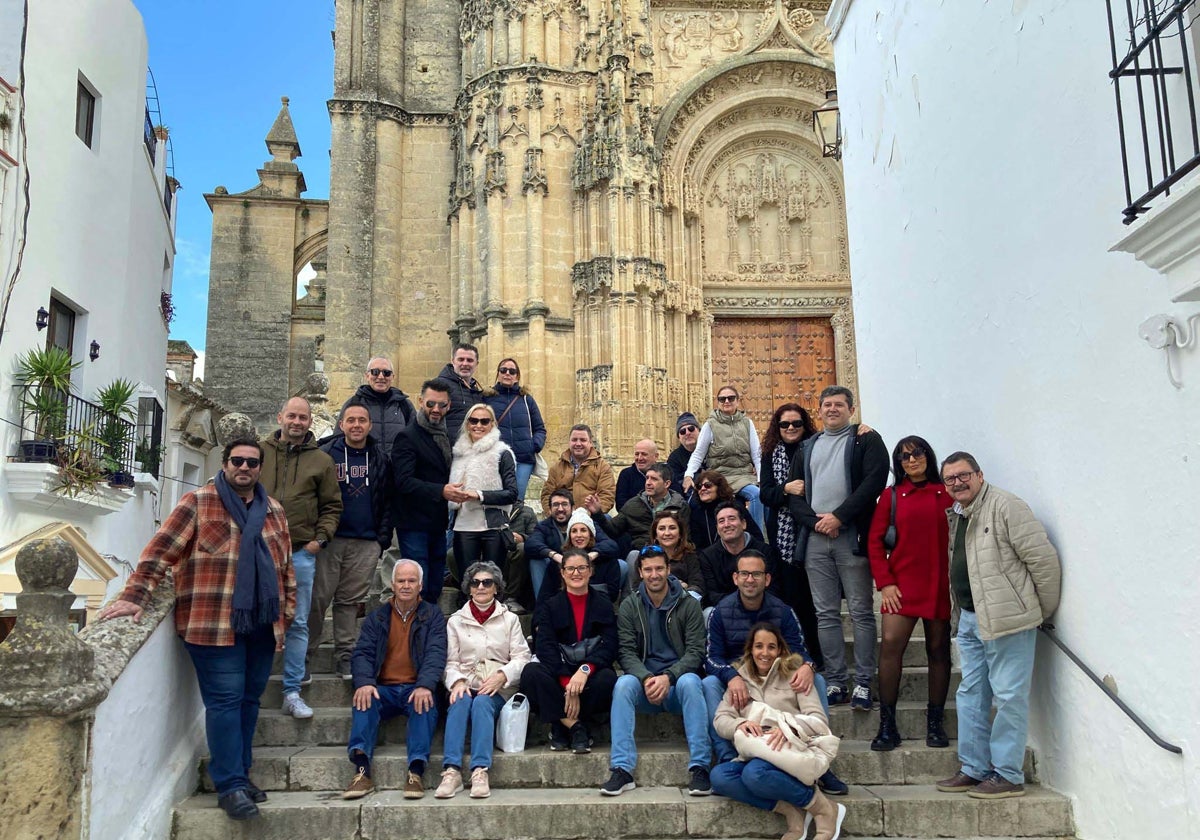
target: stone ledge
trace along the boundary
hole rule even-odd
[[[175,601],[173,583],[169,577],[161,582],[153,592],[140,621],[135,623],[131,618],[119,618],[106,621],[95,621],[81,631],[79,637],[93,649],[95,654],[95,679],[104,685],[106,692],[118,678],[131,660],[162,622],[172,614]]]
[[[16,502],[36,509],[43,514],[52,515],[67,513],[94,515],[106,515],[120,510],[132,497],[132,493],[105,485],[99,485],[96,492],[81,492],[73,496],[55,491],[59,484],[59,470],[53,464],[12,462],[3,465],[8,481],[8,494]]]

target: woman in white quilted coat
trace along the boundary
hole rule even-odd
[[[846,811],[845,806],[830,802],[813,783],[827,768],[836,750],[836,739],[831,735],[820,699],[812,689],[802,694],[793,690],[788,682],[803,660],[790,652],[777,626],[763,621],[752,626],[737,670],[746,682],[751,702],[739,710],[733,706],[728,691],[718,708],[713,722],[717,734],[736,743],[740,759],[718,765],[711,772],[713,792],[786,817],[788,827],[781,840],[799,840],[807,835],[810,820],[816,822],[815,840],[837,840]],[[775,764],[786,764],[808,779],[807,783]],[[771,761],[748,755],[766,754],[768,750],[780,754]]]

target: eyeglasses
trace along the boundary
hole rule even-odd
[[[699,484],[699,488],[704,490],[711,489],[715,489],[715,485],[711,482],[706,481]]]
[[[689,425],[681,426],[677,433],[678,434],[687,434],[698,431],[698,427],[694,425]]]
[[[781,430],[790,429],[804,429],[804,424],[802,420],[786,421],[780,420],[778,425]]]
[[[393,376],[393,371],[389,369],[371,368],[366,372],[372,376],[388,378]]]
[[[734,395],[726,395],[722,396],[718,396],[716,401],[723,404],[726,403],[730,403],[734,402],[738,400],[738,396]]]
[[[910,460],[917,460],[926,456],[926,452],[920,448],[914,448],[907,452],[902,452],[899,457],[900,461],[902,462]]]
[[[498,368],[498,374],[511,375],[519,375],[519,371],[513,367],[502,367]]]
[[[942,477],[945,485],[954,485],[960,483],[967,484],[972,476],[976,474],[977,471],[970,471]]]
[[[758,580],[765,578],[766,572],[762,571],[745,571],[739,570],[735,572],[736,576],[743,579]]]
[[[577,566],[563,567],[563,573],[569,575],[581,575],[586,573],[589,569],[589,566]]]
[[[643,558],[650,556],[661,555],[665,555],[665,551],[660,545],[648,545],[640,549],[639,556]]]
[[[450,404],[449,401],[437,401],[427,400],[424,404],[427,409],[433,409],[437,408],[444,409],[448,408]]]
[[[254,457],[230,456],[229,461],[233,466],[239,468],[244,465],[252,469],[259,467],[262,462],[260,458]]]
[[[495,584],[495,579],[488,579],[472,578],[469,583],[471,588],[492,588]]]
[[[468,424],[474,426],[486,426],[490,425],[492,421],[490,417],[468,417],[467,420]]]

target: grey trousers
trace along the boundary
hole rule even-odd
[[[325,614],[332,603],[335,663],[342,660],[348,661],[357,639],[357,615],[359,604],[366,602],[380,556],[380,545],[373,540],[348,539],[335,537],[317,556],[311,608],[308,620],[309,633],[308,652],[309,658],[320,644]]]
[[[819,638],[825,661],[824,675],[828,685],[848,689],[848,677],[840,605],[844,593],[853,627],[855,666],[855,684],[869,686],[876,670],[876,654],[877,634],[873,600],[873,581],[868,558],[853,554],[851,536],[844,530],[835,540],[814,532],[808,536],[805,563],[817,619]]]

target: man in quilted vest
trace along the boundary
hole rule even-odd
[[[987,483],[975,457],[960,451],[949,456],[941,466],[943,480],[956,505],[947,512],[950,527],[949,548],[951,594],[959,615],[957,637],[962,663],[962,680],[956,696],[960,771],[937,784],[938,790],[984,799],[997,799],[1024,796],[1023,769],[1037,628],[1055,611],[1060,598],[1061,570],[1058,556],[1043,527],[1023,500]],[[993,702],[997,712],[990,718]]]

